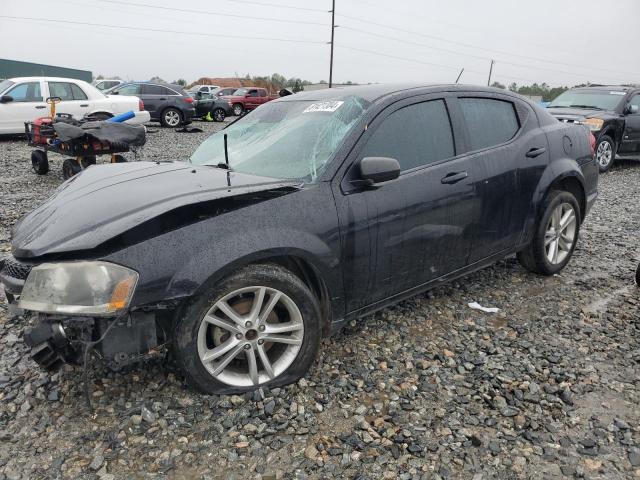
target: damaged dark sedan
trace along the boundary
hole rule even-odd
[[[267,103],[206,140],[187,162],[141,162],[91,167],[62,184],[48,200],[14,226],[11,257],[5,259],[0,274],[9,301],[39,318],[23,335],[35,361],[51,370],[65,363],[79,363],[92,350],[115,369],[170,347],[187,379],[205,393],[228,393],[289,384],[304,375],[314,360],[322,338],[351,320],[515,254],[526,269],[549,276],[565,267],[577,243],[580,226],[596,198],[598,170],[586,128],[560,122],[528,100],[509,92],[481,87],[449,86],[375,86],[304,92]]]

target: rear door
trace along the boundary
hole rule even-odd
[[[473,182],[473,163],[455,154],[460,147],[453,134],[452,121],[447,103],[441,95],[424,95],[395,103],[380,114],[371,124],[350,156],[354,163],[341,185],[341,190],[336,196],[343,236],[344,253],[343,266],[346,291],[351,294],[347,304],[350,311],[379,301],[449,273],[466,265],[470,241],[467,228],[476,214],[476,200]],[[401,164],[401,173],[398,179],[383,184],[375,188],[358,189],[349,182],[360,158],[378,156],[395,158]]]
[[[160,111],[167,103],[167,89],[163,86],[151,84],[141,84],[141,97],[145,106],[145,110],[149,111],[151,116],[159,117]]]
[[[43,84],[38,80],[34,81],[18,83],[3,94],[13,97],[12,102],[0,103],[0,133],[24,133],[24,122],[32,121],[36,118],[48,115],[49,111],[44,101],[44,96],[42,90]]]
[[[250,89],[247,91],[247,95],[245,99],[245,109],[252,109],[256,108],[259,104],[260,100],[259,99],[259,93],[258,89]]]
[[[82,119],[90,110],[90,103],[86,94],[77,84],[71,82],[61,81],[48,81],[49,97],[59,97],[61,101],[56,108],[56,112],[70,114],[77,119]]]
[[[520,239],[534,190],[548,161],[549,155],[546,135],[540,129],[534,112],[526,103],[512,97],[487,93],[467,93],[458,95],[458,104],[464,120],[469,161],[473,163],[476,176],[475,189],[479,203],[480,214],[474,217],[474,224],[470,227],[473,239],[469,260],[470,264],[514,247]]]
[[[640,92],[636,92],[630,97],[625,110],[625,129],[623,133],[621,144],[618,151],[623,154],[640,154]],[[633,109],[635,109],[636,113],[633,113]]]

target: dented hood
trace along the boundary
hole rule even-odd
[[[112,238],[144,222],[173,209],[201,202],[292,186],[300,182],[278,180],[227,171],[219,168],[194,165],[182,162],[136,162],[93,166],[62,184],[46,202],[24,217],[14,228],[12,242],[12,254],[18,258],[30,258],[50,254],[92,249]]]

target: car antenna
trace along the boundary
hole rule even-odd
[[[230,186],[230,170],[228,154],[228,142],[227,137],[228,137],[226,133],[225,132],[223,136],[224,142],[224,147],[225,159],[227,171],[227,184],[229,188]]]

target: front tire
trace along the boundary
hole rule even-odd
[[[616,153],[616,145],[613,139],[607,135],[603,135],[598,141],[596,147],[596,153],[595,153],[600,173],[604,173],[609,170],[614,162]]]
[[[235,116],[240,116],[243,114],[244,110],[243,104],[237,103],[233,105],[233,112]]]
[[[179,127],[183,122],[182,114],[178,109],[170,107],[164,110],[161,115],[160,120],[161,125],[166,128],[172,128]]]
[[[251,391],[264,386],[275,387],[295,382],[305,374],[315,358],[321,338],[320,311],[317,299],[301,279],[285,268],[271,264],[249,265],[220,281],[208,285],[178,314],[174,337],[174,348],[178,364],[191,384],[202,392],[210,394],[225,394]]]
[[[36,174],[41,175],[47,174],[49,170],[49,166],[48,157],[46,151],[40,150],[34,150],[31,155],[32,167],[33,170]]]
[[[565,191],[551,191],[545,200],[541,210],[542,214],[536,226],[533,239],[527,248],[518,253],[517,257],[523,267],[532,272],[544,275],[552,275],[562,270],[568,263],[574,251],[579,236],[580,220],[580,206],[572,193]]]

